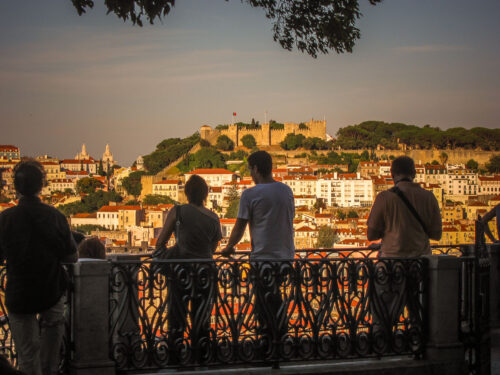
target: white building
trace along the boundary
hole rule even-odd
[[[478,178],[477,174],[470,170],[464,169],[454,169],[448,171],[447,178],[447,183],[444,185],[442,185],[446,194],[451,195],[477,195],[478,191]]]
[[[359,173],[343,173],[339,174],[335,172],[334,174],[325,175],[319,178],[317,182],[316,194],[317,198],[322,198],[328,206],[336,205],[342,207],[370,207],[373,203],[373,184],[372,179],[363,177]]]
[[[158,195],[167,196],[174,200],[178,202],[180,199],[179,194],[183,191],[184,187],[180,180],[170,179],[164,179],[160,181],[153,183],[152,187],[152,191],[153,195]]]
[[[478,195],[496,195],[500,194],[500,175],[495,175],[491,176],[478,176]]]
[[[83,225],[98,225],[97,218],[97,214],[95,213],[77,213],[79,214],[72,215],[70,218],[70,222],[71,226],[76,227]]]
[[[197,175],[203,178],[210,187],[222,187],[226,183],[237,179],[237,175],[229,170],[223,169],[197,169],[193,171],[186,173],[186,183],[192,175]]]
[[[288,175],[284,176],[282,182],[290,187],[294,195],[316,195],[316,191],[318,178],[316,176],[308,175]]]
[[[63,192],[67,189],[71,189],[73,192],[76,191],[76,180],[67,178],[63,178],[61,179],[57,179],[49,180],[48,183],[47,188],[49,192],[59,191]]]
[[[76,172],[81,171],[86,171],[90,174],[97,174],[98,164],[94,159],[87,160],[83,159],[82,160],[70,159],[66,159],[61,161],[61,168],[64,170],[72,171]]]

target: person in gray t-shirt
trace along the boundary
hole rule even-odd
[[[251,263],[250,272],[255,295],[254,306],[262,337],[261,350],[265,353],[270,353],[270,347],[283,339],[287,332],[288,327],[286,315],[287,309],[281,294],[283,290],[280,262],[265,262],[271,260],[288,260],[294,258],[293,226],[294,210],[294,198],[291,189],[285,184],[275,181],[272,177],[272,158],[266,151],[258,151],[248,156],[248,167],[256,186],[243,192],[240,201],[238,216],[226,247],[222,252],[223,256],[229,257],[234,251],[234,246],[241,240],[248,222],[250,230],[252,250],[250,255]],[[269,277],[269,267],[274,269],[271,278],[264,282],[265,276]]]
[[[266,151],[258,151],[248,156],[248,167],[256,186],[246,190],[241,195],[237,220],[230,236],[227,246],[221,253],[225,256],[230,256],[234,251],[234,246],[241,240],[248,222],[250,230],[252,252],[250,256],[252,260],[261,259],[292,259],[294,255],[293,228],[293,221],[295,213],[293,193],[287,185],[276,181],[272,178],[272,158]]]

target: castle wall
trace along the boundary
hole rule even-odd
[[[299,129],[299,124],[293,123],[284,123],[284,129],[271,129],[268,123],[261,125],[261,129],[238,129],[236,125],[229,125],[228,129],[213,129],[208,126],[204,126],[200,128],[200,132],[201,138],[208,141],[213,145],[216,143],[218,137],[222,135],[226,135],[234,142],[236,146],[240,146],[242,137],[248,134],[252,135],[255,139],[258,146],[262,146],[277,145],[285,139],[286,135],[290,133],[297,134],[301,134],[307,137],[317,137],[326,140],[326,121],[316,121],[312,120],[304,124],[309,128],[307,129]]]

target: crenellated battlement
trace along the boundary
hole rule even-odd
[[[326,141],[326,120],[317,120],[311,119],[310,121],[300,124],[289,122],[284,122],[284,129],[271,129],[269,123],[264,123],[257,129],[238,128],[238,126],[234,124],[229,125],[227,129],[214,129],[206,124],[200,128],[200,134],[201,138],[209,142],[213,145],[216,143],[219,136],[225,135],[231,139],[237,146],[241,145],[241,139],[246,135],[253,135],[258,146],[264,146],[277,145],[285,139],[286,135],[290,133],[295,134],[301,134],[307,137],[317,137]]]

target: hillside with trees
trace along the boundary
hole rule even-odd
[[[187,154],[194,145],[200,141],[199,133],[197,132],[189,137],[183,139],[179,138],[169,138],[164,140],[157,145],[155,151],[143,157],[145,167],[150,173],[155,174],[157,173],[180,157]]]
[[[500,150],[500,129],[493,129],[477,127],[469,129],[461,127],[456,127],[442,130],[438,127],[433,127],[429,125],[422,127],[400,123],[388,123],[380,121],[366,121],[357,125],[353,125],[342,128],[337,132],[337,138],[334,145],[343,149],[375,149],[379,144],[387,149],[398,149],[398,142],[412,148],[425,149],[444,149],[448,148],[452,149],[459,148],[472,149],[479,148],[488,151],[496,151]]]

